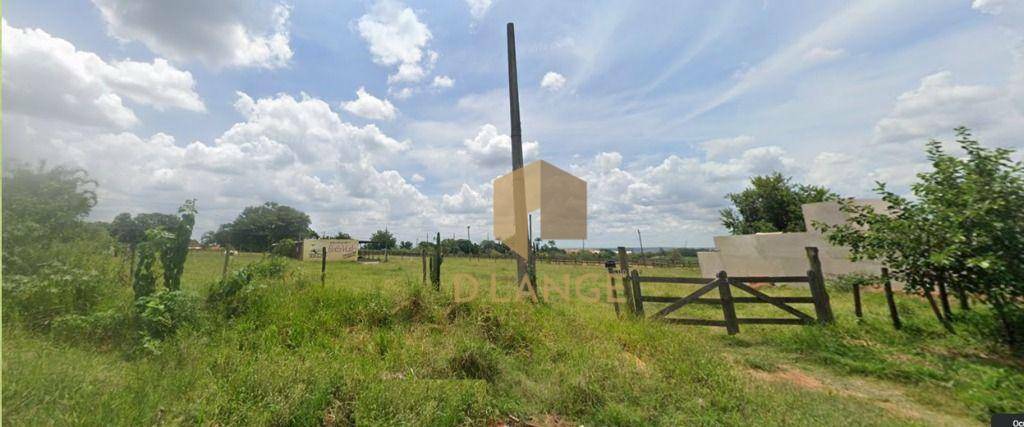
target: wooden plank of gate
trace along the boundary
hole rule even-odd
[[[804,313],[776,300],[776,299],[757,290],[752,288],[744,283],[734,281],[733,277],[728,280],[738,288],[752,295],[756,298],[764,302],[772,305],[789,313],[806,322],[813,322],[814,320],[811,316],[804,314]]]
[[[716,280],[709,283],[687,296],[679,299],[657,312],[653,317],[656,318],[664,318],[666,315],[695,300],[718,286],[719,281]]]

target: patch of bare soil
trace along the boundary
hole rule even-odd
[[[830,394],[853,397],[875,405],[896,416],[933,425],[947,426],[984,425],[973,419],[934,411],[918,403],[907,396],[898,384],[860,378],[840,377],[821,371],[808,371],[792,366],[780,365],[777,370],[771,372],[749,369],[748,373],[755,378],[766,382],[785,383],[804,389]]]

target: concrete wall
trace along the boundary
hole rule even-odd
[[[750,235],[716,236],[714,240],[717,251],[697,253],[702,277],[714,277],[719,271],[724,270],[734,276],[786,276],[805,275],[809,267],[804,247],[818,247],[824,275],[831,276],[855,273],[878,274],[881,267],[880,263],[864,261],[850,262],[848,249],[829,244],[822,235],[813,229],[811,223],[815,221],[835,225],[846,221],[846,215],[840,211],[836,202],[804,204],[802,208],[809,231],[796,233],[762,233]],[[884,203],[879,200],[858,200],[857,202],[884,209]]]
[[[322,248],[327,248],[327,261],[356,261],[358,257],[359,244],[357,240],[339,239],[308,239],[303,240],[300,255],[301,260],[322,260]]]

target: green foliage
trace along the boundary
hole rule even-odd
[[[217,282],[209,289],[206,300],[207,304],[229,318],[243,314],[249,310],[258,298],[258,291],[263,288],[265,279],[282,279],[287,269],[287,265],[284,259],[276,257],[271,257],[253,262],[234,272],[225,279]]]
[[[41,266],[40,270],[36,275],[28,276],[8,274],[4,276],[3,288],[4,320],[17,318],[29,328],[41,330],[49,329],[53,320],[68,314],[86,314],[100,304],[101,300],[112,292],[117,286],[113,275],[106,271],[65,264],[59,261],[52,261]]]
[[[156,290],[156,286],[157,274],[154,270],[158,256],[159,246],[157,240],[167,233],[159,229],[154,229],[147,232],[147,235],[152,236],[142,243],[137,245],[136,266],[133,274],[132,287],[134,292],[135,298],[139,298],[150,295]]]
[[[401,249],[406,250],[411,250],[413,247],[413,243],[410,241],[402,241],[399,246]]]
[[[874,275],[862,273],[852,273],[848,274],[843,274],[829,280],[825,283],[831,288],[839,292],[849,292],[853,290],[854,285],[858,285],[863,289],[869,286],[878,285],[882,283],[882,279],[878,275]]]
[[[198,317],[197,305],[194,297],[181,291],[163,291],[152,295],[144,296],[135,300],[134,307],[137,314],[139,331],[144,347],[151,351],[157,350],[154,346],[157,342],[169,337],[179,329],[196,321]]]
[[[4,275],[30,275],[37,272],[52,259],[54,247],[89,236],[90,227],[83,223],[83,219],[96,203],[95,182],[81,169],[58,167],[47,169],[43,163],[34,169],[21,164],[8,167],[3,171],[2,235],[4,246],[2,257]]]
[[[310,224],[310,219],[308,215],[291,207],[272,202],[268,202],[262,205],[246,207],[233,222],[222,225],[210,238],[213,242],[226,246],[230,246],[242,251],[257,252],[268,252],[274,243],[286,238],[301,240],[313,234],[309,228]]]
[[[805,203],[820,202],[834,199],[838,197],[827,188],[810,185],[794,184],[780,173],[776,172],[771,174],[751,178],[751,187],[739,193],[731,193],[726,196],[736,208],[727,208],[720,211],[723,226],[733,234],[751,234],[761,232],[799,232],[806,231],[801,207]]]
[[[392,233],[386,230],[378,230],[370,237],[370,243],[366,244],[367,249],[377,250],[390,249],[394,249],[396,246],[396,239]]]
[[[115,309],[94,312],[87,314],[70,314],[55,319],[52,324],[51,335],[55,338],[65,342],[112,347],[128,342],[131,338],[127,335],[131,329],[128,325],[132,325],[133,321],[131,316],[123,310]]]
[[[170,228],[162,225],[147,229],[144,240],[137,244],[137,265],[134,272],[133,283],[133,288],[136,298],[151,295],[156,289],[156,261],[159,260],[162,273],[164,286],[167,290],[174,291],[179,289],[190,242],[196,214],[195,200],[186,200],[179,210],[180,217],[170,224]]]
[[[180,289],[181,277],[183,273],[197,211],[194,199],[186,201],[179,209],[180,219],[174,227],[167,230],[170,236],[163,243],[160,252],[161,263],[163,267],[164,285],[168,290],[175,291]]]
[[[277,242],[272,246],[271,253],[272,255],[289,258],[295,258],[297,252],[296,247],[297,243],[294,239],[286,238]]]
[[[842,200],[841,209],[850,215],[849,223],[836,226],[818,225],[832,243],[849,246],[854,259],[875,259],[887,264],[894,278],[904,283],[907,291],[931,291],[939,282],[981,297],[980,301],[993,306],[1003,325],[1005,341],[1014,346],[1024,341],[1024,312],[1020,301],[1024,296],[1024,164],[1011,161],[1012,150],[986,149],[974,140],[967,128],[957,128],[957,143],[966,154],[963,158],[946,153],[938,141],[929,142],[927,151],[933,170],[918,175],[919,181],[910,187],[917,200],[909,200],[890,191],[880,182],[876,190],[888,204],[887,212],[876,212],[870,207],[857,205],[850,200]]]

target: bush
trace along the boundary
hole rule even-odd
[[[126,342],[132,328],[125,327],[131,324],[131,320],[127,313],[120,310],[113,309],[85,315],[72,314],[57,318],[52,322],[51,331],[52,336],[63,341],[77,343],[89,343],[103,345],[111,345]]]
[[[279,241],[272,246],[271,250],[271,254],[276,256],[290,258],[295,258],[296,254],[296,247],[297,243],[294,239],[286,238]]]
[[[254,298],[258,298],[257,291],[263,287],[262,281],[266,279],[282,279],[287,269],[287,260],[275,257],[271,257],[253,262],[234,272],[224,280],[219,281],[212,285],[206,299],[207,304],[229,318],[238,316],[249,310],[254,302]]]
[[[35,276],[9,276],[4,279],[3,286],[5,313],[5,320],[15,315],[30,328],[40,330],[47,330],[55,318],[70,314],[86,314],[99,304],[105,294],[117,288],[115,282],[101,270],[82,268],[65,264],[61,262],[52,261]]]
[[[181,291],[166,291],[138,298],[135,302],[139,330],[145,343],[152,341],[158,341],[173,335],[179,328],[194,323],[198,317],[197,306],[195,298]]]

